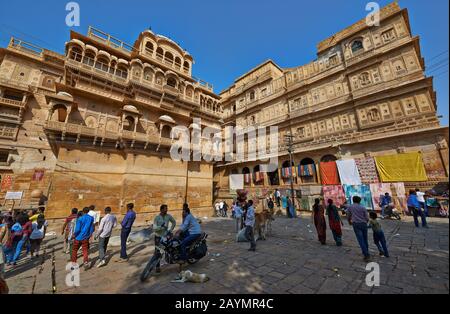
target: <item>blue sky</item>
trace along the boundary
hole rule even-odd
[[[81,27],[72,27],[75,31],[86,33],[89,25],[99,28],[132,45],[139,33],[147,28],[171,38],[192,54],[196,62],[193,68],[193,75],[213,84],[217,93],[232,84],[235,78],[267,59],[272,59],[282,67],[292,67],[307,63],[315,59],[317,43],[366,16],[365,6],[368,0],[320,0],[310,1],[288,0],[194,0],[187,1],[175,0],[170,1],[136,0],[79,0],[81,15]],[[448,125],[449,110],[448,103],[449,0],[400,0],[400,6],[408,8],[413,35],[420,35],[422,53],[428,68],[427,73],[436,76],[434,84],[437,94],[439,114],[443,116],[441,124]],[[7,3],[0,12],[0,46],[6,46],[10,36],[15,36],[59,52],[64,52],[64,44],[69,38],[70,28],[65,25],[66,7],[67,0],[20,1],[16,0]],[[392,1],[378,0],[382,7]]]

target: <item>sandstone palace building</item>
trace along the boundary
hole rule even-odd
[[[302,192],[301,208],[308,209],[310,198],[321,193],[324,178],[321,174],[321,164],[343,159],[356,159],[363,183],[377,183],[382,181],[369,175],[375,171],[370,161],[377,157],[405,154],[412,152],[420,154],[427,180],[403,182],[405,189],[414,186],[429,188],[440,182],[448,182],[448,128],[440,125],[436,111],[436,97],[433,87],[433,78],[425,76],[425,62],[421,55],[419,37],[411,32],[407,11],[394,2],[380,10],[380,26],[368,26],[364,19],[317,44],[317,59],[311,63],[293,68],[282,68],[270,59],[237,78],[232,86],[217,95],[209,84],[192,77],[193,57],[173,41],[148,30],[141,33],[133,46],[91,27],[86,36],[73,31],[62,55],[13,38],[8,47],[0,50],[0,170],[2,178],[0,195],[3,206],[27,207],[36,202],[44,203],[48,218],[60,218],[66,216],[70,208],[95,204],[100,208],[108,204],[123,214],[126,202],[134,202],[141,216],[148,217],[157,212],[161,203],[167,203],[171,209],[179,209],[186,199],[197,214],[211,214],[214,199],[231,199],[234,195],[230,188],[230,174],[243,174],[245,186],[253,197],[261,199],[276,188],[284,192],[289,189],[291,173],[294,178],[295,189]],[[168,152],[172,142],[170,131],[176,124],[192,128],[236,126],[279,127],[279,169],[270,173],[261,173],[259,162],[179,162],[171,160]],[[285,134],[293,135],[293,161],[291,165],[285,141]],[[8,191],[23,192],[18,200],[4,199]],[[201,118],[201,126],[194,124],[194,118]]]

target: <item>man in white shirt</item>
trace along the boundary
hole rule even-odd
[[[95,205],[90,205],[88,215],[92,217],[93,218],[94,230],[95,232],[95,230],[98,225],[100,218],[96,211],[95,210]],[[89,240],[89,241],[91,244],[94,236],[94,232]]]
[[[256,249],[256,243],[254,237],[254,232],[253,232],[255,221],[255,211],[253,205],[253,201],[249,200],[247,204],[247,207],[245,221],[245,235],[247,239],[250,243],[250,246],[249,251],[255,251]]]
[[[111,214],[111,207],[106,207],[104,211],[105,211],[105,216],[101,219],[100,223],[99,228],[95,237],[99,239],[99,262],[97,267],[101,267],[106,265],[105,256],[107,249],[108,243],[113,229],[117,224],[117,220],[115,215]]]
[[[416,193],[417,199],[421,207],[422,208],[423,208],[425,216],[426,218],[428,215],[428,210],[426,205],[425,194],[424,192],[421,192],[419,188],[416,188]]]

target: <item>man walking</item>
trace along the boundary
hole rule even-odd
[[[120,238],[121,236],[121,249],[119,262],[124,262],[128,261],[128,256],[126,250],[127,246],[126,243],[129,235],[131,231],[132,226],[136,218],[136,214],[134,210],[134,205],[133,203],[129,203],[128,205],[127,203],[127,212],[121,224],[122,228]]]
[[[247,239],[250,243],[250,246],[249,251],[255,251],[256,249],[256,243],[254,237],[254,232],[253,232],[255,221],[255,211],[253,205],[253,201],[249,200],[247,204],[247,208],[245,218],[245,235]]]
[[[165,203],[160,206],[160,215],[156,216],[154,220],[153,227],[155,235],[155,249],[160,244],[161,238],[165,236],[169,233],[173,231],[176,225],[176,221],[171,215],[167,213],[168,211],[168,207]],[[156,272],[159,273],[160,271],[160,262],[156,266]]]
[[[369,262],[370,258],[368,240],[368,225],[369,218],[367,210],[364,206],[360,205],[361,199],[359,196],[352,196],[353,203],[348,208],[347,212],[349,224],[352,225],[358,242],[363,254],[365,262]]]
[[[421,206],[418,200],[417,195],[415,190],[410,190],[409,195],[407,201],[407,205],[410,212],[412,212],[414,220],[415,227],[419,227],[418,217],[420,216],[421,217],[422,227],[424,228],[428,228],[428,227],[425,214],[421,207]]]
[[[106,207],[104,211],[106,215],[101,219],[100,223],[99,228],[95,237],[95,238],[99,237],[99,262],[97,267],[101,267],[106,265],[105,256],[107,249],[108,243],[113,229],[117,224],[117,220],[115,215],[111,214],[111,207]]]
[[[416,192],[418,203],[419,201],[420,206],[424,211],[425,218],[426,217],[428,217],[428,209],[426,203],[425,197],[425,193],[420,191],[420,189],[418,188],[416,188]]]
[[[279,190],[277,189],[275,189],[274,195],[276,203],[278,208],[280,208],[281,204],[281,194]]]
[[[77,262],[77,256],[80,245],[82,248],[85,271],[89,269],[89,258],[88,254],[89,248],[89,240],[94,231],[94,218],[88,214],[89,210],[88,206],[83,209],[83,215],[78,219],[75,227],[74,236],[75,237],[73,246],[72,257],[72,262],[75,263]]]
[[[72,220],[77,218],[78,210],[77,208],[72,208],[71,213],[65,220],[62,228],[61,235],[65,236],[64,237],[64,251],[66,254],[70,254],[73,252],[69,251],[69,249],[70,245],[69,242],[70,224]]]

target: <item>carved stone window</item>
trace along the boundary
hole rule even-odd
[[[380,116],[379,112],[377,108],[373,108],[369,110],[367,115],[370,122],[376,122],[380,120]]]
[[[362,40],[358,39],[358,40],[353,41],[351,45],[351,49],[353,54],[357,53],[363,50],[364,49]]]
[[[249,97],[251,102],[252,101],[255,99],[255,92],[253,91],[251,91]]]
[[[382,33],[381,36],[385,44],[386,43],[387,43],[394,40],[396,36],[395,37],[395,32],[393,28],[390,29]]]
[[[305,127],[300,127],[298,128],[297,129],[297,135],[300,139],[301,138],[305,137]]]
[[[365,73],[362,73],[359,77],[360,82],[362,86],[366,86],[371,84],[371,81],[370,76],[368,72],[363,72]]]

